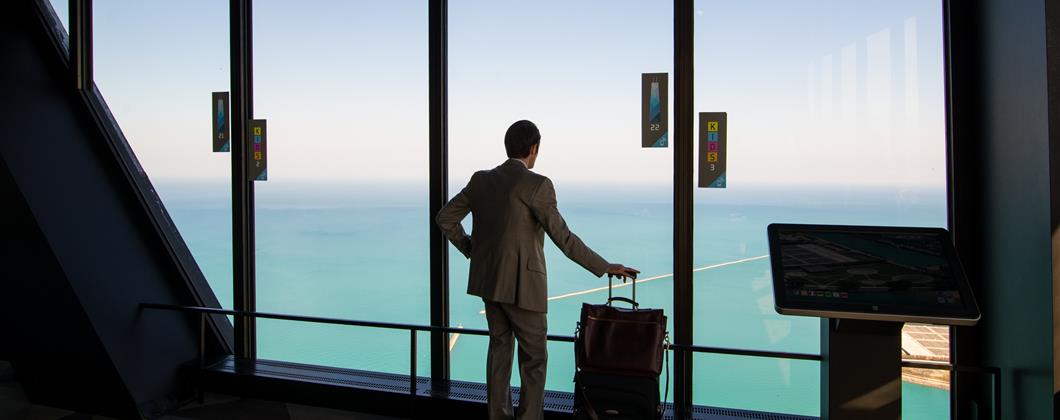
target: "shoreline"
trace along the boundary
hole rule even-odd
[[[915,368],[902,368],[902,381],[905,382],[934,388],[949,391],[950,389],[950,374],[948,370],[925,369]]]

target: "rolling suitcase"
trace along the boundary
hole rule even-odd
[[[609,296],[606,304],[598,305],[583,303],[580,320],[576,331],[575,352],[576,364],[574,418],[589,420],[661,419],[663,410],[659,394],[659,379],[665,357],[664,347],[668,341],[666,333],[666,317],[661,309],[640,309],[636,299],[636,278],[632,279],[632,298],[613,297],[611,289],[613,276],[609,275]],[[632,308],[613,307],[615,301],[627,302]]]

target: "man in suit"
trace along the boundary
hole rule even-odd
[[[509,419],[513,417],[509,385],[513,352],[513,336],[517,340],[521,381],[520,403],[517,414],[519,420],[541,419],[543,415],[543,400],[547,359],[546,341],[547,281],[542,237],[546,233],[564,254],[597,277],[607,273],[623,276],[632,276],[640,271],[622,265],[609,263],[583,243],[581,239],[570,231],[558,210],[554,187],[549,178],[532,172],[540,149],[540,132],[531,121],[521,120],[511,125],[505,136],[505,147],[509,160],[493,169],[476,172],[462,191],[451,199],[437,214],[436,222],[452,244],[471,261],[467,293],[481,297],[484,302],[490,336],[487,367],[488,409],[490,419]],[[473,236],[466,233],[460,222],[469,212],[473,214]]]

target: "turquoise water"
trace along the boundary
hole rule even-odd
[[[257,183],[258,310],[335,317],[429,324],[426,190],[401,186],[282,184]],[[780,316],[774,312],[768,258],[755,258],[767,254],[765,227],[770,222],[944,226],[945,204],[942,189],[848,188],[816,189],[743,188],[728,190],[696,190],[694,253],[694,273],[694,341],[700,345],[819,353],[819,321],[814,318]],[[637,300],[646,306],[672,310],[672,245],[672,210],[669,188],[559,186],[560,209],[575,233],[608,260],[637,267],[646,281],[637,287]],[[811,415],[819,415],[819,364],[815,362],[699,354],[694,359],[694,397],[697,404]],[[259,357],[399,373],[408,372],[409,338],[406,332],[259,320]],[[226,189],[217,185],[160,185],[160,195],[224,307],[231,307],[230,213]],[[480,299],[466,294],[467,259],[451,249],[451,323],[468,328],[486,328]],[[606,280],[593,277],[546,244],[550,296],[560,296],[606,285]],[[907,383],[903,385],[905,419],[947,418],[949,392]],[[455,379],[484,381],[486,338],[460,335],[452,351],[452,372]],[[603,302],[606,290],[552,300],[549,305],[550,333],[572,334],[582,302]],[[551,342],[547,387],[571,391],[573,370],[572,345]],[[417,355],[419,372],[428,372],[430,355],[422,344]],[[629,294],[628,286],[615,292]],[[428,335],[418,337],[424,345]]]

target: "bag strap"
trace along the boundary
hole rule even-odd
[[[665,337],[664,353],[666,378],[664,395],[658,409],[659,418],[662,419],[665,411],[665,404],[668,397],[669,384],[670,378],[669,357],[670,343],[669,334],[667,333]]]
[[[585,392],[584,386],[581,387],[582,397],[583,401],[588,414],[591,420],[600,420],[595,410],[589,400]]]
[[[580,392],[584,406],[591,420],[600,420],[589,400],[588,396],[585,391],[585,387],[583,384],[576,382],[577,386],[576,391]]]
[[[583,384],[578,381],[578,372],[576,372],[574,381],[576,386],[575,391],[580,393],[586,409],[591,420],[599,420],[598,416],[590,403]],[[576,340],[580,337],[581,331],[581,322],[576,322],[575,336]]]

